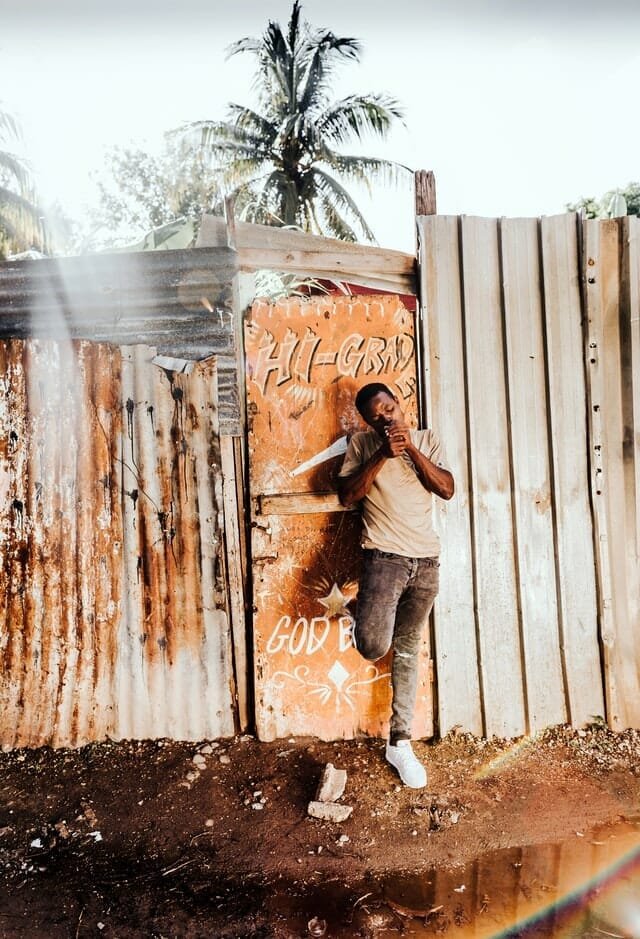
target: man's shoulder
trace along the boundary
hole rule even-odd
[[[425,444],[429,444],[437,439],[434,432],[431,428],[423,428],[419,429],[412,429],[411,434],[414,444],[418,446]]]
[[[449,471],[449,468],[441,441],[436,432],[430,428],[412,431],[412,441],[419,451],[429,458],[438,466]]]
[[[353,442],[356,446],[365,447],[374,443],[378,444],[379,440],[377,433],[374,430],[371,429],[363,431],[358,431],[351,435],[348,442]]]

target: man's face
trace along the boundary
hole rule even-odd
[[[384,392],[379,392],[367,401],[364,407],[362,415],[367,424],[375,430],[380,437],[384,438],[384,429],[394,421],[404,421],[404,414],[396,398]]]

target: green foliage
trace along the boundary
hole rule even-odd
[[[630,181],[626,187],[610,190],[598,199],[591,197],[584,197],[574,203],[568,203],[566,207],[567,211],[584,211],[587,218],[607,218],[617,214],[614,210],[614,201],[617,196],[622,196],[626,203],[626,215],[640,215],[640,183]]]
[[[295,0],[286,32],[278,23],[270,22],[261,39],[244,38],[229,48],[229,55],[248,53],[257,61],[255,84],[258,94],[258,110],[231,103],[227,121],[201,121],[182,129],[187,136],[196,136],[203,151],[210,154],[220,167],[223,186],[236,197],[236,211],[249,221],[291,226],[356,242],[359,236],[374,242],[374,235],[346,186],[356,181],[370,188],[372,180],[395,181],[410,170],[387,160],[341,153],[341,146],[373,136],[383,140],[402,113],[396,100],[384,94],[353,95],[333,102],[329,91],[337,68],[343,62],[359,62],[361,47],[357,39],[337,36],[325,29],[317,30],[301,19],[300,0]]]
[[[204,212],[222,213],[222,206],[218,185],[205,153],[170,142],[159,158],[140,149],[115,147],[110,150],[107,160],[107,176],[98,182],[100,206],[92,215],[92,230],[82,248],[110,247],[131,242],[142,237],[145,233],[179,219],[194,220],[197,224]]]
[[[30,249],[44,250],[46,246],[46,236],[41,211],[36,204],[34,190],[28,166],[24,160],[5,147],[19,142],[20,134],[18,124],[11,115],[0,109],[0,258]]]

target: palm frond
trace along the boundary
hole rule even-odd
[[[30,193],[31,187],[31,175],[28,168],[20,158],[13,154],[6,151],[0,151],[0,177],[10,177],[15,181],[21,192],[25,194]]]
[[[229,45],[226,50],[225,60],[227,60],[238,54],[245,52],[250,52],[254,54],[259,54],[261,47],[261,40],[254,37],[246,37]]]
[[[253,132],[247,128],[239,127],[234,123],[223,121],[199,121],[186,126],[181,130],[186,139],[191,137],[195,144],[207,149],[229,143],[256,149],[261,149],[264,142],[262,136]]]
[[[304,82],[301,87],[298,97],[298,106],[300,110],[320,107],[327,102],[330,83],[335,67],[340,59],[350,59],[359,62],[361,45],[356,39],[348,37],[337,37],[332,32],[326,31],[322,33],[317,33],[313,39],[308,41],[305,56]]]
[[[311,172],[313,176],[313,184],[316,189],[332,200],[335,206],[352,218],[360,228],[365,238],[371,242],[376,242],[375,236],[366,221],[360,210],[351,196],[336,179],[318,168],[314,168]]]
[[[288,26],[288,34],[287,38],[290,51],[294,56],[299,46],[300,34],[301,30],[300,28],[301,6],[299,0],[294,0],[291,14]]]
[[[19,250],[30,247],[45,247],[47,242],[43,216],[40,208],[23,196],[14,192],[6,186],[0,186],[0,228],[4,230],[12,243],[12,247]]]
[[[271,121],[254,110],[232,103],[228,107],[229,119],[225,123],[244,131],[251,133],[254,137],[266,140],[273,140],[277,134],[277,126]]]
[[[337,102],[318,117],[316,124],[317,132],[333,143],[342,144],[353,136],[360,140],[368,132],[385,139],[394,121],[403,119],[403,112],[398,102],[391,96],[380,94],[381,95],[350,96]]]
[[[265,161],[257,161],[250,158],[238,159],[231,163],[219,168],[219,181],[222,188],[226,191],[235,189],[246,184],[258,184],[267,177],[273,168],[269,165],[269,171],[259,175],[260,171],[265,169]]]
[[[413,170],[403,164],[385,159],[343,154],[339,154],[327,147],[323,151],[321,157],[322,161],[346,180],[352,182],[363,183],[370,191],[372,180],[378,180],[386,184],[396,185],[413,180]]]
[[[321,192],[318,196],[318,201],[323,217],[322,231],[341,240],[354,243],[358,241],[357,234],[338,210],[335,204],[330,197]]]

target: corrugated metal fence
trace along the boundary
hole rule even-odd
[[[189,376],[166,371],[151,363],[156,350],[145,346],[118,347],[89,343],[15,339],[0,343],[0,662],[0,743],[5,746],[76,745],[95,739],[163,736],[198,739],[234,733],[234,679],[222,543],[222,482],[219,456],[216,366],[213,358],[197,364]]]
[[[605,714],[612,727],[640,726],[640,605],[639,574],[640,532],[640,338],[638,320],[640,285],[640,220],[582,223],[574,214],[540,219],[493,219],[436,216],[420,218],[422,298],[426,316],[424,364],[430,421],[441,435],[457,478],[457,497],[450,503],[437,504],[443,540],[443,578],[434,622],[440,733],[457,726],[479,733],[513,736],[565,721],[578,725]]]

